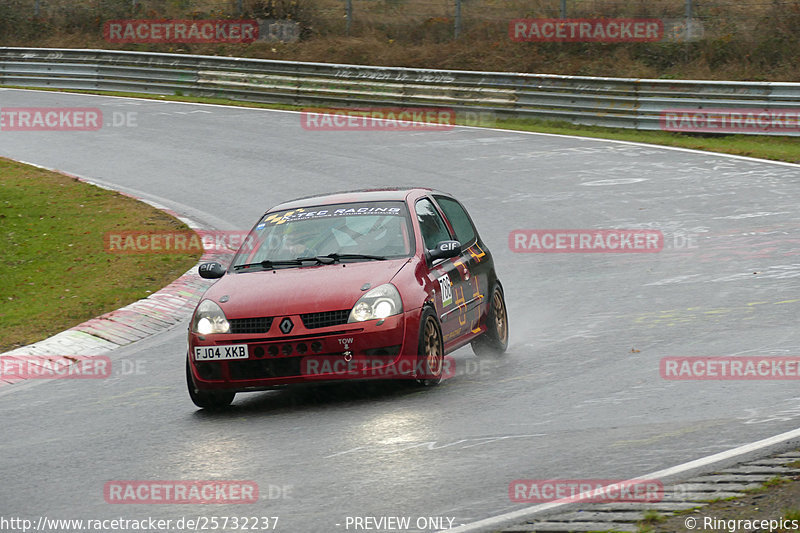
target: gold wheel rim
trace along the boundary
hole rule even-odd
[[[506,312],[503,300],[500,291],[495,291],[493,298],[493,307],[495,322],[498,338],[502,343],[506,342],[508,333]]]
[[[424,335],[425,353],[427,369],[433,376],[437,376],[441,370],[441,351],[439,339],[439,333],[437,327],[432,319],[427,319],[425,326]]]

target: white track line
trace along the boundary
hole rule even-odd
[[[795,439],[800,439],[800,428],[732,449],[637,477],[629,481],[645,479],[662,479],[687,473],[687,472],[741,456]],[[537,505],[470,523],[445,531],[449,533],[473,533],[485,531],[493,531],[505,526],[517,524],[543,512],[569,505],[576,505],[574,501],[566,502],[553,502]]]

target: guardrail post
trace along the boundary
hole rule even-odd
[[[241,17],[243,14],[243,0],[238,0],[237,3],[237,15]]]
[[[567,18],[566,0],[561,0],[560,5],[560,18],[565,19]],[[689,1],[691,0],[686,0]]]
[[[352,20],[352,0],[346,0],[346,34],[349,35],[351,30]]]
[[[35,0],[34,7],[34,13],[35,17],[39,17],[40,13],[40,0]]]
[[[461,0],[455,0],[455,20],[454,35],[456,39],[460,36],[461,30]]]

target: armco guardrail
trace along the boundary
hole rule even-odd
[[[0,85],[206,96],[252,101],[312,106],[448,106],[460,111],[488,111],[503,116],[508,115],[567,121],[578,124],[654,130],[661,129],[661,112],[672,109],[719,109],[781,113],[800,111],[800,83],[696,81],[588,77],[509,73],[436,70],[278,61],[223,57],[120,51],[0,47]],[[794,127],[779,128],[775,131],[746,131],[742,132],[782,135],[800,135],[796,113]]]

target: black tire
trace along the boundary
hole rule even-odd
[[[431,386],[438,385],[443,380],[444,354],[444,347],[440,324],[434,311],[429,307],[424,307],[421,317],[418,348],[417,371],[417,383],[423,386]]]
[[[186,365],[186,378],[189,395],[192,401],[196,406],[204,409],[215,410],[223,409],[229,406],[232,402],[235,396],[236,392],[220,391],[202,391],[196,388],[193,379],[189,361],[187,354]]]
[[[483,357],[500,357],[505,353],[508,345],[509,331],[507,310],[502,289],[498,283],[493,289],[486,322],[486,331],[471,343],[472,349],[476,356]]]

